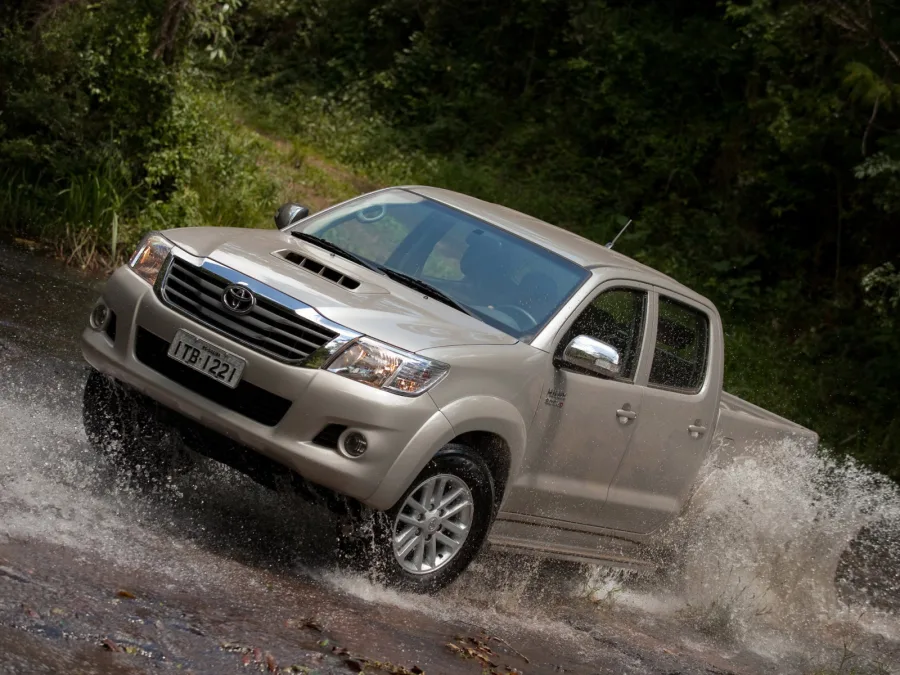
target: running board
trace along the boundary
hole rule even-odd
[[[651,572],[656,571],[657,565],[648,561],[630,557],[604,553],[600,551],[588,552],[583,549],[556,544],[535,543],[501,535],[491,535],[489,539],[490,550],[496,550],[527,554],[571,562],[597,565],[597,564],[624,569]]]

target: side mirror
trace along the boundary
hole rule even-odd
[[[567,364],[581,368],[597,374],[613,377],[620,373],[620,354],[614,347],[604,342],[585,335],[581,335],[573,339],[566,347],[562,356],[562,361]]]
[[[274,218],[276,226],[280,230],[284,230],[292,226],[309,215],[309,208],[295,203],[288,203],[281,206],[277,211]]]

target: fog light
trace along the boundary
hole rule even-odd
[[[339,441],[338,445],[341,453],[350,458],[358,458],[366,452],[368,446],[368,442],[365,436],[361,433],[357,431],[350,431],[345,433]]]
[[[90,316],[90,324],[93,329],[100,331],[106,327],[110,317],[110,310],[103,302],[99,302],[93,309]]]

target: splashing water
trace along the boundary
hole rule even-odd
[[[495,553],[483,554],[463,577],[432,602],[378,587],[365,579],[328,571],[312,572],[345,591],[370,601],[513,632],[519,628],[550,633],[577,646],[586,631],[601,636],[607,624],[653,625],[667,643],[685,645],[704,640],[726,651],[751,650],[779,666],[780,672],[816,673],[808,664],[833,663],[836,650],[849,648],[871,662],[881,661],[884,669],[855,672],[890,672],[900,661],[898,541],[890,530],[900,521],[900,497],[895,485],[851,463],[837,464],[801,446],[787,442],[755,448],[752,458],[723,467],[710,460],[701,486],[685,514],[660,534],[661,574],[650,576],[601,568],[543,562],[535,558]],[[264,490],[211,461],[166,487],[166,500],[149,503],[121,488],[99,489],[101,464],[83,438],[76,395],[79,378],[54,393],[45,388],[31,401],[21,395],[28,387],[8,380],[0,399],[0,491],[0,510],[8,537],[40,537],[76,548],[106,551],[137,566],[177,567],[178,575],[201,584],[212,577],[237,573],[227,559],[245,557],[247,548],[284,544],[280,553],[260,552],[268,567],[273,560],[288,574],[321,532],[297,522],[298,504],[285,504],[285,497]],[[873,535],[863,542],[858,533],[874,524]],[[180,551],[178,561],[171,558],[172,544]],[[198,555],[206,550],[223,556]],[[864,544],[847,548],[854,539]]]
[[[713,455],[702,475],[702,482],[685,514],[660,533],[656,546],[661,573],[651,576],[634,572],[540,562],[536,559],[490,553],[481,556],[466,575],[443,593],[441,611],[483,625],[517,625],[524,617],[561,627],[573,610],[594,620],[599,628],[611,617],[668,622],[666,630],[679,641],[703,640],[731,650],[749,650],[785,668],[782,672],[844,672],[836,665],[851,654],[856,664],[854,674],[900,672],[900,570],[900,493],[891,482],[851,462],[840,464],[803,445],[786,441],[753,448],[752,457],[721,468]],[[331,581],[359,596],[405,607],[410,597],[375,588],[363,580],[333,577]],[[874,525],[873,533],[862,547],[848,546]],[[852,569],[867,571],[868,579],[853,578]]]

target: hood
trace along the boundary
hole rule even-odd
[[[162,233],[180,248],[194,255],[209,258],[247,275],[315,308],[321,315],[348,328],[409,351],[460,345],[512,345],[517,339],[447,305],[344,258],[297,239],[284,232],[234,228],[213,228],[199,227],[169,230]]]

